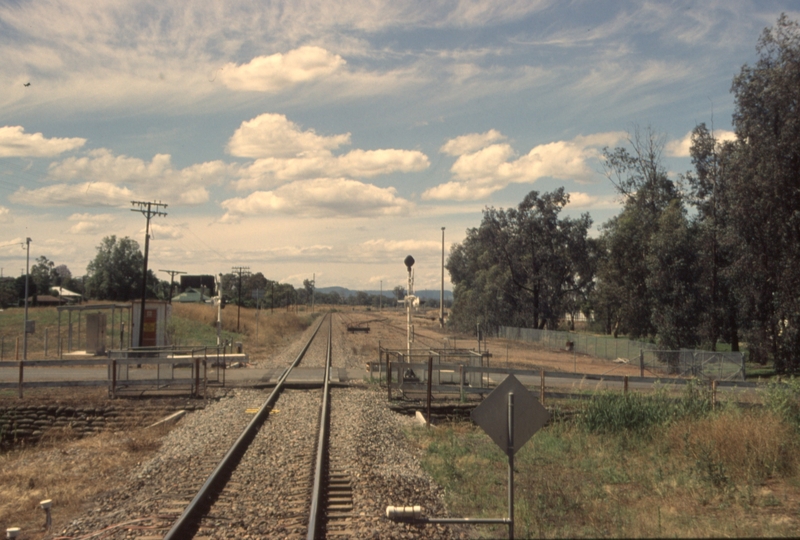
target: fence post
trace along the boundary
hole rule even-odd
[[[540,373],[541,379],[540,400],[541,404],[545,406],[545,373],[544,369],[541,369]]]
[[[639,356],[640,372],[640,377],[644,378],[644,360],[643,349],[640,348]]]
[[[627,395],[628,391],[628,377],[626,374],[623,379],[624,387],[624,394]]]
[[[465,398],[464,393],[464,365],[460,363],[459,368],[459,378],[460,384],[459,382],[460,394],[460,400],[463,402]]]
[[[392,382],[392,363],[390,359],[389,359],[387,354],[387,381],[388,399],[389,403],[392,398],[391,386]]]
[[[24,398],[23,397],[23,361],[19,361],[19,371],[18,390],[18,394],[20,399]]]
[[[48,330],[46,327],[44,330],[44,356],[47,357],[48,351]]]
[[[711,384],[712,402],[712,411],[716,411],[717,391],[717,380],[712,380]]]
[[[117,364],[116,360],[111,360],[111,396],[113,400],[115,397],[116,384],[117,372]]]
[[[432,356],[429,356],[428,361],[428,370],[427,377],[428,375],[427,386],[427,411],[426,426],[430,428],[431,418],[431,411],[432,389],[432,369],[433,361]]]
[[[193,394],[195,397],[199,395],[199,387],[200,375],[199,371],[200,365],[200,357],[194,359],[194,386],[194,390]]]
[[[15,348],[15,360],[18,361],[19,361],[19,336],[16,337]]]

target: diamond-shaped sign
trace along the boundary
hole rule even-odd
[[[532,393],[513,375],[509,375],[501,384],[497,386],[481,404],[472,411],[471,419],[483,429],[490,437],[504,452],[508,453],[508,393],[514,393],[513,422],[514,433],[513,450],[514,454],[540,429],[546,424],[550,417],[549,412],[543,407]]]

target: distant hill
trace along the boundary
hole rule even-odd
[[[355,295],[358,291],[354,291],[343,287],[335,286],[330,287],[321,287],[317,289],[317,291],[328,294],[334,292],[338,293],[341,297],[346,298]],[[420,298],[439,300],[440,296],[440,289],[432,290],[424,290],[416,291],[416,295]],[[453,296],[452,291],[446,290],[444,292],[444,299],[447,301],[453,301]],[[365,293],[376,296],[381,294],[381,290],[364,290]],[[388,297],[393,297],[393,291],[389,289],[383,291],[383,296]]]

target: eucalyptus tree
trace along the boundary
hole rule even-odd
[[[587,213],[578,218],[558,217],[569,200],[569,195],[560,188],[550,193],[530,192],[516,208],[503,209],[485,208],[481,226],[469,230],[463,243],[454,246],[446,265],[454,285],[454,299],[451,321],[462,328],[473,326],[476,322],[490,326],[514,325],[538,328],[555,328],[561,319],[571,311],[576,311],[593,283],[593,241],[587,238],[591,220]]]
[[[705,124],[701,122],[692,132],[690,151],[694,170],[683,176],[688,188],[687,199],[696,210],[694,221],[697,231],[698,250],[697,255],[701,271],[698,284],[698,291],[704,303],[700,324],[700,336],[714,351],[719,340],[727,341],[734,352],[739,350],[738,330],[740,326],[735,284],[732,272],[732,263],[738,250],[735,239],[731,234],[731,222],[729,210],[731,176],[736,169],[736,144],[731,142],[720,143]]]
[[[127,237],[118,240],[116,236],[112,235],[104,238],[97,248],[97,254],[87,267],[86,294],[91,298],[103,300],[127,301],[138,298],[141,288],[141,269],[143,265],[143,255],[137,242]],[[148,274],[148,296],[152,297],[156,296],[155,288],[159,280],[149,269]]]
[[[774,27],[765,29],[757,45],[759,59],[754,66],[744,65],[731,84],[736,104],[732,122],[737,136],[735,171],[731,174],[729,208],[731,226],[739,247],[733,266],[742,302],[741,309],[748,314],[748,342],[752,358],[764,361],[772,356],[779,371],[799,371],[800,365],[800,26],[783,14]]]
[[[648,258],[651,242],[657,232],[661,214],[678,195],[675,185],[669,178],[662,162],[664,139],[649,128],[643,132],[636,128],[629,138],[629,148],[604,149],[604,171],[623,201],[623,211],[602,226],[602,238],[603,251],[598,270],[598,283],[595,304],[610,318],[613,334],[624,333],[633,338],[655,336],[658,332],[651,315],[657,310],[656,299],[647,285],[649,275]]]

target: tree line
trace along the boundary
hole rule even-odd
[[[101,239],[94,259],[88,264],[84,277],[74,277],[66,265],[58,265],[44,256],[39,257],[31,268],[28,283],[28,293],[35,306],[40,295],[51,295],[51,287],[61,287],[90,299],[126,302],[141,299],[143,254],[137,242],[129,237],[119,238],[112,235]],[[309,305],[313,302],[326,305],[379,306],[388,306],[403,298],[406,292],[402,286],[394,287],[393,296],[369,294],[361,291],[346,298],[336,292],[325,293],[314,290],[313,281],[305,279],[301,288],[269,279],[260,272],[239,274],[231,272],[222,275],[220,281],[221,294],[224,303],[236,304],[245,307],[269,309],[282,308],[298,304]],[[25,275],[15,278],[0,278],[0,307],[18,306],[25,299]],[[159,279],[152,270],[148,269],[146,298],[168,300],[179,292],[177,287],[171,290],[171,281]],[[208,296],[211,291],[204,291]]]
[[[454,287],[454,304],[450,322],[460,329],[474,329],[476,323],[491,327],[507,325],[552,329],[567,325],[578,312],[591,316],[601,332],[652,341],[668,349],[707,347],[714,351],[723,342],[736,352],[745,341],[752,361],[773,361],[778,372],[800,372],[800,72],[800,27],[783,14],[774,27],[765,29],[756,47],[760,58],[754,66],[744,65],[733,81],[735,141],[720,141],[706,124],[697,125],[692,132],[690,153],[693,169],[672,179],[663,164],[664,139],[651,129],[633,129],[626,147],[603,149],[604,168],[623,204],[621,213],[602,225],[599,238],[588,237],[592,221],[587,213],[576,219],[559,216],[570,197],[561,189],[541,194],[533,190],[515,209],[485,208],[480,226],[468,230],[464,242],[453,246],[447,264]]]

